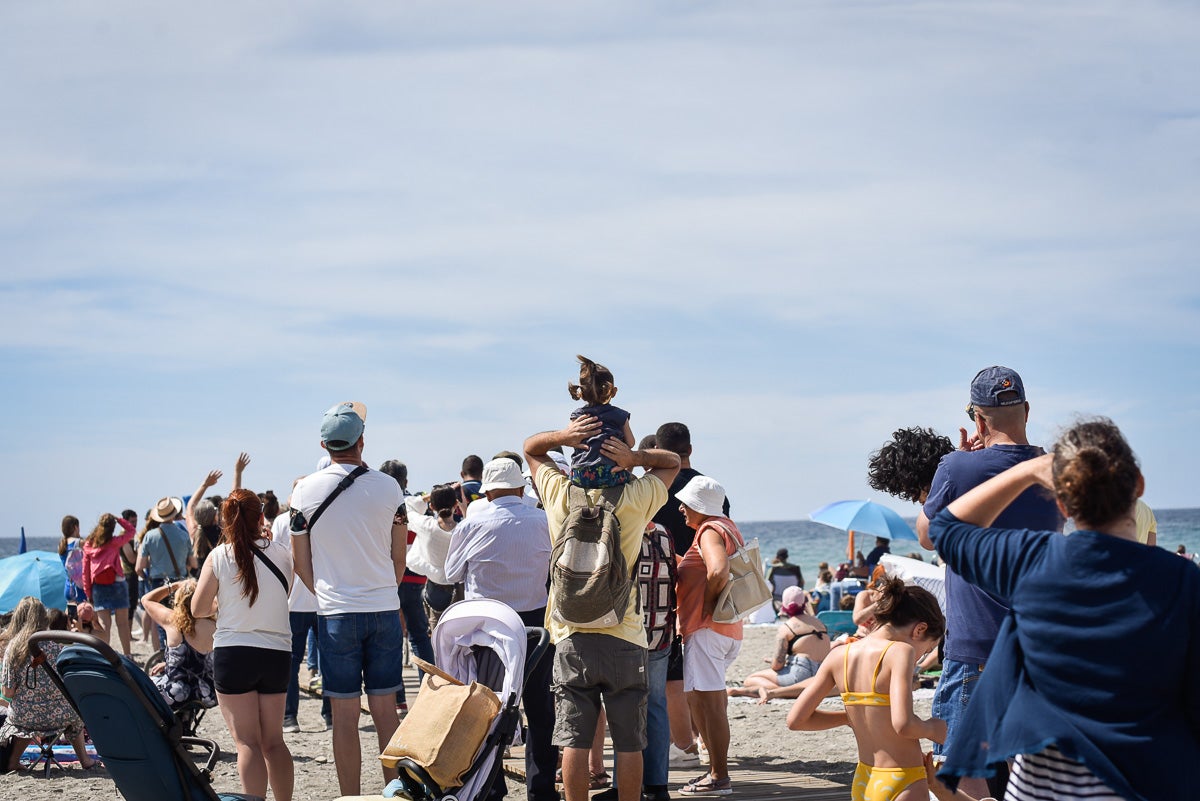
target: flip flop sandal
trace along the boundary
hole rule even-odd
[[[711,776],[705,776],[702,781],[687,784],[678,791],[682,794],[687,795],[728,795],[732,793],[731,785],[731,781],[728,777],[724,779],[718,780],[712,779]]]
[[[590,774],[589,790],[599,790],[608,788],[611,783],[610,775],[605,771],[600,772]]]

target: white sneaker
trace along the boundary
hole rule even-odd
[[[669,744],[669,758],[668,763],[670,768],[681,768],[699,765],[700,761],[698,753],[690,750],[680,749],[673,742]]]
[[[294,717],[285,717],[282,730],[286,733],[297,733],[301,731],[296,718]]]

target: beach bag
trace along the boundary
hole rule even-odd
[[[414,657],[417,666],[425,672],[421,688],[409,711],[379,758],[385,767],[395,768],[401,758],[407,757],[424,768],[441,789],[459,788],[502,705],[492,689],[474,681],[468,686],[433,665]]]
[[[618,625],[624,618],[635,586],[621,548],[620,524],[614,510],[622,494],[622,487],[605,488],[595,507],[584,489],[572,484],[568,488],[568,513],[551,556],[551,592],[554,603],[553,619],[577,629],[605,629]]]
[[[717,599],[712,618],[715,623],[735,623],[750,617],[759,609],[772,602],[772,587],[764,578],[758,540],[754,538],[748,543],[742,543],[729,558],[729,581]],[[732,537],[732,532],[718,521],[712,521]]]

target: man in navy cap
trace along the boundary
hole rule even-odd
[[[967,414],[977,429],[970,439],[962,428],[962,448],[941,458],[917,521],[918,536],[924,548],[934,548],[928,534],[929,520],[962,494],[1014,465],[1045,453],[1041,447],[1029,444],[1026,433],[1029,405],[1021,377],[1009,367],[993,366],[980,371],[971,382]],[[938,684],[932,710],[933,716],[946,720],[948,729],[945,745],[934,749],[940,754],[953,747],[956,727],[963,719],[973,683],[980,678],[1008,607],[1005,599],[996,598],[966,582],[947,567],[946,584],[947,629],[942,677]],[[1064,522],[1052,498],[1039,487],[1026,490],[995,520],[994,527],[1062,531]],[[959,788],[973,797],[989,795],[987,783],[981,779],[963,779]],[[1001,798],[1002,790],[990,793]]]

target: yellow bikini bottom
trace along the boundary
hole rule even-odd
[[[882,768],[869,766],[860,762],[857,767],[852,786],[851,801],[891,801],[914,782],[926,779],[924,766],[901,768]]]

